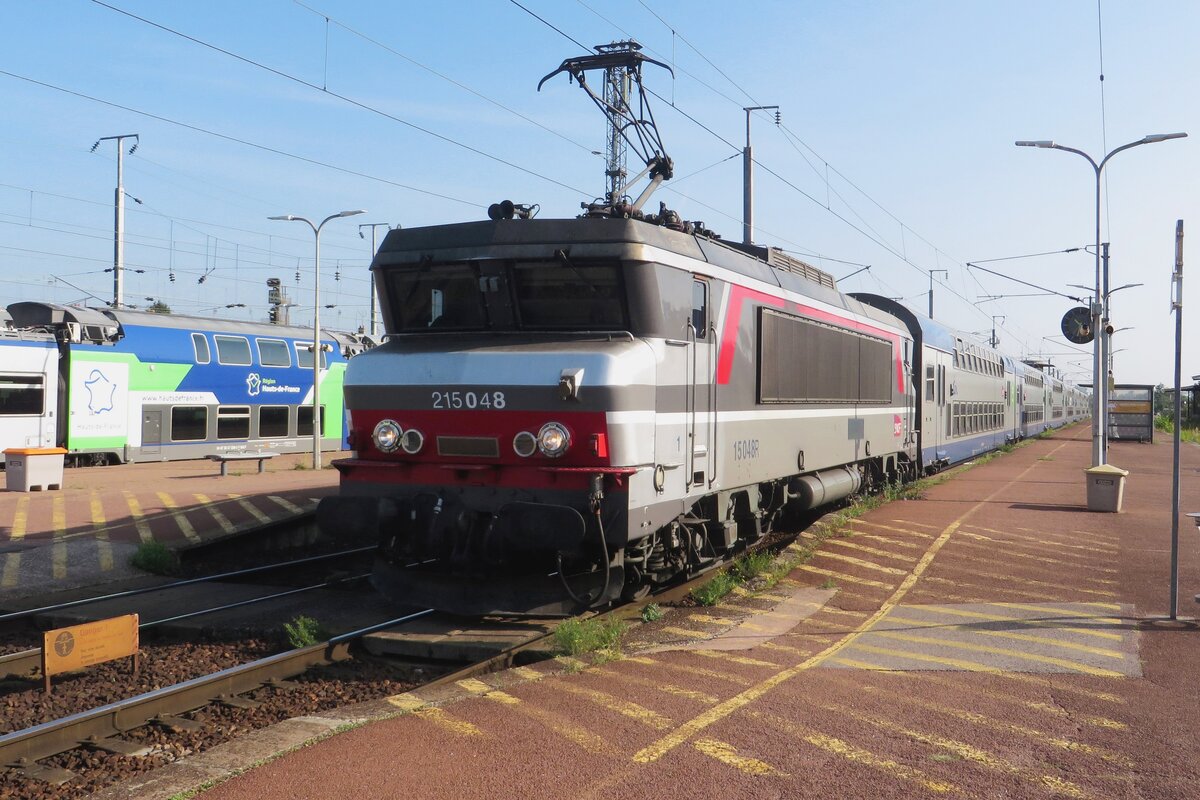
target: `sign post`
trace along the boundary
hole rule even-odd
[[[43,636],[42,665],[45,693],[51,693],[51,679],[53,675],[82,669],[97,664],[120,658],[133,657],[133,676],[138,674],[139,620],[137,613],[99,621],[46,631]]]

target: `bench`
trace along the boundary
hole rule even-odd
[[[205,457],[211,460],[220,463],[220,476],[227,476],[227,471],[228,463],[232,461],[241,461],[258,460],[258,472],[262,474],[265,470],[265,461],[275,457],[277,453],[256,453],[242,452],[240,453],[210,454]]]

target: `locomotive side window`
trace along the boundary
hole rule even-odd
[[[244,337],[237,336],[215,335],[214,339],[216,343],[218,362],[223,365],[235,365],[248,366],[252,364],[251,352],[248,340]]]
[[[706,337],[708,325],[707,310],[707,304],[708,286],[706,282],[699,280],[693,280],[692,326],[696,337],[702,339]]]
[[[41,415],[44,409],[44,375],[0,374],[0,415],[6,416],[15,415]]]
[[[202,333],[192,333],[191,337],[194,349],[195,361],[198,364],[206,364],[210,363],[210,352],[206,336]]]
[[[486,328],[486,318],[480,284],[474,268],[465,264],[426,264],[412,268],[395,270],[389,274],[391,298],[398,329],[409,332],[440,328],[454,330]]]
[[[526,329],[554,329],[619,330],[627,328],[621,272],[618,264],[610,262],[598,263],[563,259],[549,262],[518,262],[513,264],[511,272],[520,326]]]
[[[203,406],[178,406],[171,409],[171,441],[202,441],[207,439],[207,424],[208,408]]]

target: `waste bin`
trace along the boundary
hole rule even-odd
[[[1105,464],[1084,470],[1087,477],[1087,505],[1089,511],[1119,513],[1121,509],[1125,479],[1129,472],[1109,464]]]
[[[61,448],[10,448],[3,451],[5,456],[6,487],[8,491],[28,492],[32,491],[55,490],[61,489],[65,454],[68,450]]]

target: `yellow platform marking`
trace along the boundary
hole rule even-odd
[[[501,690],[496,689],[477,679],[470,678],[456,681],[457,685],[474,694],[482,696],[487,699],[506,705],[518,705],[521,701],[517,698]]]
[[[228,518],[210,499],[206,494],[195,494],[194,496],[205,508],[209,514],[225,534],[232,534],[236,532],[237,528]]]
[[[614,758],[620,755],[616,747],[602,737],[571,721],[529,703],[522,703],[511,707],[511,710],[526,716],[543,725],[553,732],[578,746],[589,753]]]
[[[1010,622],[1018,625],[1035,628],[1056,630],[1118,641],[1124,640],[1123,634],[1060,625],[1050,618],[1028,618],[988,614],[944,607],[927,605],[916,607],[930,613],[947,615],[992,621]],[[1072,619],[1099,619],[1091,615],[1075,615],[1068,612],[1067,616]],[[1042,611],[1053,611],[1056,609],[1046,608]],[[1029,609],[1037,609],[1037,606],[1030,606]]]
[[[1103,546],[1115,549],[1119,548],[1119,537],[1111,537],[1096,531],[1083,531],[1073,530],[1068,532],[1058,531],[1047,531],[1014,525],[1014,529],[1041,536],[1048,536],[1064,538],[1069,538],[1071,542],[1079,542],[1081,536],[1093,540]]]
[[[412,715],[430,722],[446,731],[462,736],[468,737],[483,736],[483,731],[472,723],[453,716],[439,707],[426,707],[411,711]]]
[[[868,616],[868,612],[865,612],[853,610],[848,610],[826,605],[820,609],[821,612],[844,616],[850,616],[858,618],[862,618]]]
[[[134,495],[128,491],[121,491],[124,497],[137,531],[142,542],[149,542],[153,540],[153,535],[141,507],[140,503]]]
[[[940,530],[939,526],[926,523],[905,520],[893,519],[892,522],[903,525],[910,525],[918,527],[927,528],[936,531]]]
[[[704,650],[691,651],[695,655],[713,659],[727,661],[741,665],[760,667],[777,668],[782,666],[775,662],[741,656],[732,655],[724,651]]]
[[[12,588],[17,585],[20,573],[21,556],[21,552],[10,552],[5,555],[5,562],[3,572],[0,576],[0,585],[4,588]]]
[[[868,693],[885,695],[896,700],[924,709],[993,729],[1007,731],[1062,750],[1084,753],[1126,768],[1135,767],[1135,762],[1126,756],[1112,751],[1106,748],[1056,736],[1027,726],[997,720],[975,712],[923,700],[918,694],[894,691],[875,686],[861,686],[861,690]],[[848,663],[849,660],[838,659]]]
[[[555,656],[554,661],[567,670],[571,672],[580,672],[591,666],[586,662],[571,656],[563,655]]]
[[[1042,564],[1052,564],[1061,565],[1077,569],[1108,574],[1118,574],[1119,570],[1115,568],[1098,566],[1091,564],[1052,558],[1041,554],[1016,551],[1009,547],[1004,551],[1004,556],[1029,560]],[[957,547],[994,553],[996,549],[990,545],[970,542],[958,542]],[[1095,580],[1105,580],[1103,579],[1091,579]]]
[[[244,499],[239,499],[235,501],[261,524],[266,524],[271,522],[272,518],[258,509],[255,505]]]
[[[723,601],[719,604],[721,609],[744,613],[750,615],[755,615],[767,613],[772,609],[764,608],[754,607],[738,603],[728,602]]]
[[[67,550],[65,542],[59,539],[67,533],[65,501],[61,493],[55,495],[52,499],[52,522],[54,541],[51,555],[52,575],[55,580],[64,580],[67,575]]]
[[[935,539],[937,535],[929,533],[891,526],[868,521],[860,518],[852,519],[850,524],[859,525],[864,525],[873,528],[900,533],[924,539]]]
[[[924,551],[924,545],[919,542],[906,542],[890,537],[878,534],[872,534],[861,532],[855,532],[852,541],[865,540],[870,540],[885,543],[891,546],[909,550]],[[840,539],[835,540],[839,542],[846,540]]]
[[[1022,578],[1003,573],[997,573],[967,569],[957,566],[948,566],[954,572],[987,579],[994,581],[1005,581],[1016,584],[1083,593],[1103,597],[1117,597],[1116,593],[1108,590],[1092,589],[1071,585],[1029,578]],[[1071,602],[1060,598],[1059,602]]]
[[[909,728],[889,720],[858,712],[852,709],[835,704],[826,704],[821,707],[853,718],[889,732],[896,733],[935,748],[947,751],[964,759],[990,769],[1018,776],[1043,787],[1079,800],[1090,797],[1083,789],[1075,784],[1055,776],[1037,773],[1020,766],[984,749],[950,738]]]
[[[841,539],[832,538],[824,541],[824,544],[855,550],[861,552],[911,563],[915,563],[917,558],[909,555],[899,554],[876,548],[856,543],[852,541]]]
[[[820,652],[797,664],[779,671],[724,702],[682,724],[672,732],[638,751],[632,758],[637,763],[655,763],[671,750],[694,736],[702,730],[750,704],[778,686],[835,656],[841,651],[851,646],[897,605],[926,571],[940,550],[968,517],[986,506],[988,502],[1036,468],[1040,462],[1034,462],[1014,478],[971,507],[943,529],[932,542],[912,571],[875,613],[866,619],[854,630]],[[1051,455],[1066,446],[1065,442],[1050,450]]]
[[[99,567],[101,572],[111,571],[114,565],[112,549],[106,528],[106,518],[101,499],[98,492],[94,489],[90,491],[89,498],[90,513],[98,552]]]
[[[158,498],[165,508],[172,512],[171,516],[175,521],[182,534],[191,542],[196,543],[201,542],[201,537],[199,537],[194,528],[183,512],[178,510],[178,505],[172,496],[162,491],[156,493]]]
[[[687,617],[688,621],[693,621],[721,626],[733,626],[738,624],[737,621],[719,617],[715,617],[710,615],[697,613],[698,614],[692,614]]]
[[[819,557],[833,559],[854,565],[888,574],[897,575],[902,575],[906,574],[906,570],[893,567],[879,565],[873,562],[834,552],[823,551],[817,554]]]
[[[781,730],[799,738],[818,748],[837,755],[851,762],[869,767],[908,781],[914,782],[933,792],[942,793],[958,791],[957,787],[951,783],[934,779],[918,769],[879,756],[836,737],[821,733],[774,714],[752,710],[751,716],[761,719]]]
[[[1064,549],[1073,550],[1081,550],[1095,555],[1114,556],[1118,553],[1117,548],[1090,544],[1078,544],[1049,542],[1042,538],[1013,533],[1009,531],[1001,531],[976,525],[967,525],[976,530],[981,530],[1011,539],[1015,539],[1031,543],[1027,546],[1035,549],[1058,550]],[[973,534],[972,539],[977,537],[991,541],[999,541],[990,537]],[[1000,541],[999,543],[1014,544],[1010,541]]]
[[[699,739],[692,743],[698,751],[720,762],[733,767],[744,773],[752,775],[788,777],[786,773],[781,772],[765,762],[754,758],[738,755],[736,748],[727,743],[711,739]]]
[[[856,584],[870,586],[887,590],[892,589],[894,585],[873,580],[854,576],[805,564],[798,568],[804,571],[827,576],[838,580]]]
[[[662,682],[661,680],[645,678],[637,675],[628,674],[610,667],[605,667],[594,671],[599,675],[604,676],[618,682],[629,683],[649,688],[672,695],[692,700],[708,705],[713,705],[720,701],[718,697],[699,691]]]
[[[1028,673],[998,672],[999,676],[1008,681],[1033,685],[1048,691],[1072,694],[1092,699],[1096,699],[1116,704],[1125,704],[1126,700],[1121,696],[1110,693],[1073,685],[1059,681],[1054,681]],[[976,692],[995,699],[1017,704],[1023,704],[1029,702],[1009,695],[995,692],[979,687],[972,687]],[[962,688],[960,684],[951,679],[930,674],[924,674],[923,680],[947,686]]]
[[[871,635],[918,644],[928,644],[973,652],[1007,656],[1060,667],[1073,671],[1100,677],[1123,677],[1123,673],[1070,660],[1027,653],[1022,651],[954,641],[933,637],[911,635],[882,630],[874,630]]]
[[[1061,613],[1104,622],[1121,623],[1120,619],[1098,615],[1080,614],[1076,611],[1054,607],[1056,602],[1059,605],[1068,604],[1085,606],[1119,612],[1122,608],[1121,604],[1092,602],[1075,602],[1059,600],[1046,604],[1050,606],[1050,610],[1061,611]],[[1048,609],[1044,606],[1035,606],[1011,602],[995,602],[990,604],[1003,608],[1011,608],[1035,611]]]
[[[711,632],[681,628],[673,626],[666,626],[660,630],[664,633],[687,640],[706,639],[713,635]]]
[[[655,666],[659,669],[666,669],[676,671],[692,677],[696,676],[724,681],[744,686],[753,683],[752,679],[731,672],[711,670],[700,667],[673,663],[668,661],[661,661],[644,657],[625,657],[623,661]]]
[[[1125,723],[1107,718],[1089,715],[1078,715],[1067,711],[1056,705],[1038,702],[1022,702],[1028,707],[1051,715],[1069,719],[1077,719],[1093,726],[1115,730],[1127,730],[1129,726]]]
[[[986,635],[1077,651],[1106,658],[1124,661],[1126,654],[1122,652],[1089,646],[1054,638],[1006,631],[983,630],[968,624],[951,624],[894,615],[890,615],[885,621],[894,622],[929,629],[945,629],[961,631],[974,635]]]
[[[1031,601],[1041,600],[1047,602],[1071,602],[1062,600],[1062,596],[1038,592],[1028,588],[1015,588],[998,585],[994,582],[990,584],[979,584],[964,580],[953,580],[927,575],[922,579],[927,583],[943,585],[970,590],[976,590],[983,594],[989,595],[998,592],[1013,594],[1018,594]],[[971,602],[986,602],[980,599]]]
[[[568,682],[560,682],[555,687],[585,698],[604,708],[614,711],[649,727],[659,730],[665,730],[671,727],[673,723],[670,718],[636,703],[622,699],[610,694],[578,685]]]
[[[536,681],[541,680],[546,677],[544,674],[530,667],[523,666],[512,668],[510,671],[525,679],[531,681]]]
[[[385,698],[386,702],[395,707],[400,709],[404,712],[410,712],[423,707],[427,705],[427,701],[410,692],[407,692],[391,696]]]
[[[31,499],[27,496],[23,496],[18,498],[12,524],[11,523],[9,538],[12,541],[19,541],[25,537],[27,530],[27,524],[28,506]]]
[[[806,656],[811,654],[811,650],[804,649],[781,644],[771,641],[760,643],[758,646],[764,649],[779,652],[802,656]]]
[[[304,509],[294,504],[282,497],[272,495],[267,498],[292,514],[298,515],[304,513]]]

